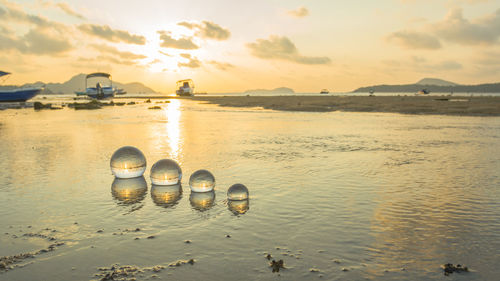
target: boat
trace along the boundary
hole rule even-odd
[[[86,95],[92,98],[97,99],[101,99],[113,97],[115,94],[116,89],[114,88],[113,87],[111,76],[110,74],[101,72],[95,72],[97,73],[92,73],[87,75],[85,81]],[[95,87],[88,87],[88,80],[92,78],[105,78],[109,81],[109,85],[104,85],[100,82],[97,82]]]
[[[123,95],[127,93],[124,89],[116,89],[115,94],[116,95]]]
[[[423,89],[419,91],[418,94],[422,95],[426,95],[430,93],[431,92],[426,89]]]
[[[374,95],[374,91],[375,90],[371,89],[369,91],[369,96],[373,96]]]
[[[322,89],[320,92],[320,94],[329,94],[329,91],[326,89]]]
[[[78,96],[80,96],[87,95],[86,91],[74,91],[74,93]]]
[[[176,82],[177,86],[176,95],[179,96],[193,96],[194,88],[194,84],[192,80],[190,79],[183,79],[185,80],[180,80]]]
[[[34,87],[32,88],[17,88],[6,90],[4,90],[0,89],[0,102],[24,102],[32,98],[38,94],[43,90],[43,87]],[[4,82],[8,79],[4,78],[6,77],[12,73],[1,71],[0,72],[0,77],[4,77],[3,82]]]

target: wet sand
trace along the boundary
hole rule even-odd
[[[250,96],[199,97],[197,96],[192,98],[194,100],[231,107],[261,107],[267,109],[290,111],[323,112],[341,111],[358,112],[380,112],[410,114],[426,114],[449,115],[472,116],[500,116],[500,97],[456,97],[424,96],[326,96]]]

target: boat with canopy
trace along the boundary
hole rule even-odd
[[[177,86],[176,95],[179,96],[193,96],[194,90],[194,82],[190,79],[183,79],[185,80],[180,80],[176,82]]]
[[[113,86],[111,75],[107,73],[101,72],[97,72],[95,73],[87,74],[85,82],[86,95],[92,98],[99,99],[109,98],[115,95],[116,90]],[[89,87],[89,79],[93,79],[96,83],[95,87]],[[106,80],[105,84],[101,83]],[[94,80],[95,77],[98,80]]]

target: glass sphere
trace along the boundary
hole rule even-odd
[[[152,184],[159,185],[174,185],[180,182],[182,175],[181,169],[177,163],[173,160],[167,159],[163,159],[158,161],[153,165],[151,169],[150,176]]]
[[[191,175],[189,182],[190,187],[193,192],[208,192],[213,190],[215,186],[215,179],[214,177],[209,171],[205,170],[199,170],[197,171]]]
[[[199,211],[205,211],[211,208],[214,204],[215,197],[215,193],[212,189],[212,191],[206,192],[191,192],[190,196],[190,200],[191,206],[195,209]]]
[[[247,188],[247,187],[242,184],[234,184],[228,189],[227,194],[228,200],[245,200],[249,198],[249,192]]]
[[[114,198],[120,201],[125,204],[131,204],[139,202],[143,200],[145,196],[147,189],[147,184],[143,176],[127,179],[115,178],[112,184],[111,189],[112,194]]]
[[[246,213],[249,209],[249,200],[247,199],[245,200],[228,200],[228,208],[233,214],[237,215],[241,215]]]
[[[182,196],[182,188],[180,184],[170,185],[154,185],[153,183],[151,190],[151,196],[153,201],[156,205],[161,206],[167,208],[176,205],[178,201]]]
[[[110,163],[111,170],[115,177],[120,178],[133,178],[142,176],[146,168],[146,159],[143,153],[138,149],[134,147],[130,146],[124,146],[114,152],[111,158]]]

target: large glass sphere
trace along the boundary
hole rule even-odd
[[[190,187],[193,192],[208,192],[213,190],[215,186],[215,179],[214,177],[209,171],[205,170],[199,170],[197,171],[191,175],[189,182]]]
[[[167,159],[163,159],[158,161],[153,165],[151,169],[150,176],[152,184],[159,185],[174,185],[180,182],[182,175],[181,169],[177,163],[173,160]]]
[[[191,192],[190,197],[190,202],[193,208],[199,211],[205,211],[211,208],[214,204],[215,197],[215,193],[212,189],[212,191],[206,192]]]
[[[118,200],[127,205],[136,203],[141,201],[144,199],[147,189],[147,184],[143,176],[127,179],[115,178],[112,184],[111,189],[113,197]]]
[[[182,188],[180,184],[170,185],[154,185],[153,183],[151,190],[151,196],[153,201],[156,205],[161,206],[166,208],[171,207],[177,204],[178,200],[182,197]]]
[[[237,215],[241,215],[246,213],[249,209],[249,200],[247,199],[245,200],[228,200],[228,208],[233,214]]]
[[[114,152],[111,158],[110,165],[112,173],[118,178],[131,178],[138,177],[142,176],[146,168],[146,159],[143,153],[138,149],[134,147],[130,146],[124,146]]]
[[[247,200],[249,197],[249,193],[247,187],[242,184],[234,184],[228,189],[227,194],[228,200]]]

